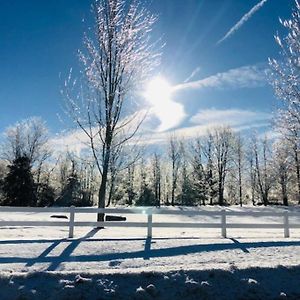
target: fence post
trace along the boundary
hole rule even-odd
[[[223,238],[226,238],[227,237],[226,230],[226,211],[224,208],[221,212],[221,234]]]
[[[289,238],[290,237],[289,226],[288,211],[285,211],[284,214],[284,236],[285,238]]]
[[[149,212],[148,213],[148,217],[147,215],[148,221],[147,234],[147,238],[152,238],[152,211],[151,211]]]
[[[75,211],[75,206],[71,206],[70,208],[70,212],[69,227],[69,238],[73,238],[74,234],[74,227]]]

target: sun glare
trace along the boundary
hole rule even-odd
[[[160,126],[158,127],[158,131],[162,131],[167,130],[177,125],[178,123],[185,115],[183,108],[183,106],[177,103],[172,100],[172,87],[164,77],[158,76],[153,79],[149,82],[145,91],[144,95],[151,107],[151,110],[156,117],[160,120]]]
[[[146,99],[154,106],[158,104],[159,102],[161,105],[161,101],[166,101],[170,100],[171,94],[171,87],[167,80],[162,77],[158,76],[160,77],[156,77],[149,82],[146,90],[145,95]]]

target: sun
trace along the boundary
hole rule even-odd
[[[162,101],[167,102],[170,100],[171,96],[172,90],[171,86],[166,79],[160,76],[157,76],[150,81],[147,86],[144,95],[147,100],[151,105],[152,106],[162,105]]]
[[[165,131],[175,127],[185,116],[185,114],[183,106],[172,99],[173,88],[169,83],[164,77],[158,76],[149,81],[144,93],[144,96],[151,108],[150,111],[160,122],[160,124],[157,129],[157,131]]]

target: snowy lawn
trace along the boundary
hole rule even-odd
[[[68,228],[56,227],[0,227],[0,291],[1,299],[56,299],[222,299],[272,299],[283,298],[300,300],[300,229],[291,230],[291,238],[283,238],[283,229],[227,229],[227,239],[220,238],[220,229],[191,229],[153,228],[153,239],[146,239],[147,228],[107,228],[99,230],[85,227],[75,227],[74,239],[68,239]],[[153,217],[153,221],[164,222],[220,222],[218,217],[159,215]],[[50,220],[51,213],[0,213],[0,220]],[[259,223],[282,222],[276,217],[242,217],[232,217],[232,222],[249,223]],[[227,210],[242,211],[284,211],[279,207],[247,207],[243,208],[231,207]],[[125,215],[131,221],[146,221],[146,215]],[[76,220],[95,220],[95,214],[76,215]],[[291,222],[300,223],[300,210],[296,208],[288,208],[294,212],[299,212],[299,217],[294,217]],[[219,209],[206,206],[207,210]]]

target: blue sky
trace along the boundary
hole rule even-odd
[[[152,12],[159,15],[159,20],[155,28],[154,36],[162,36],[166,45],[163,51],[162,63],[157,73],[162,75],[177,90],[172,95],[172,101],[179,103],[184,111],[184,116],[174,122],[174,129],[186,130],[190,128],[218,122],[224,120],[241,129],[247,128],[250,123],[263,128],[271,112],[276,106],[277,102],[270,87],[263,76],[268,57],[278,57],[278,50],[273,37],[274,33],[284,34],[277,18],[287,19],[290,15],[294,4],[293,0],[153,0],[145,1]],[[66,128],[56,115],[62,114],[60,90],[70,68],[78,68],[77,50],[82,47],[82,36],[91,17],[89,0],[61,0],[51,1],[29,0],[0,1],[0,105],[1,109],[0,132],[19,120],[33,116],[40,116],[45,120],[52,133],[57,133]],[[159,120],[154,118],[152,123],[154,131],[159,125]],[[241,26],[235,25],[242,19]],[[233,34],[226,35],[231,30]]]

